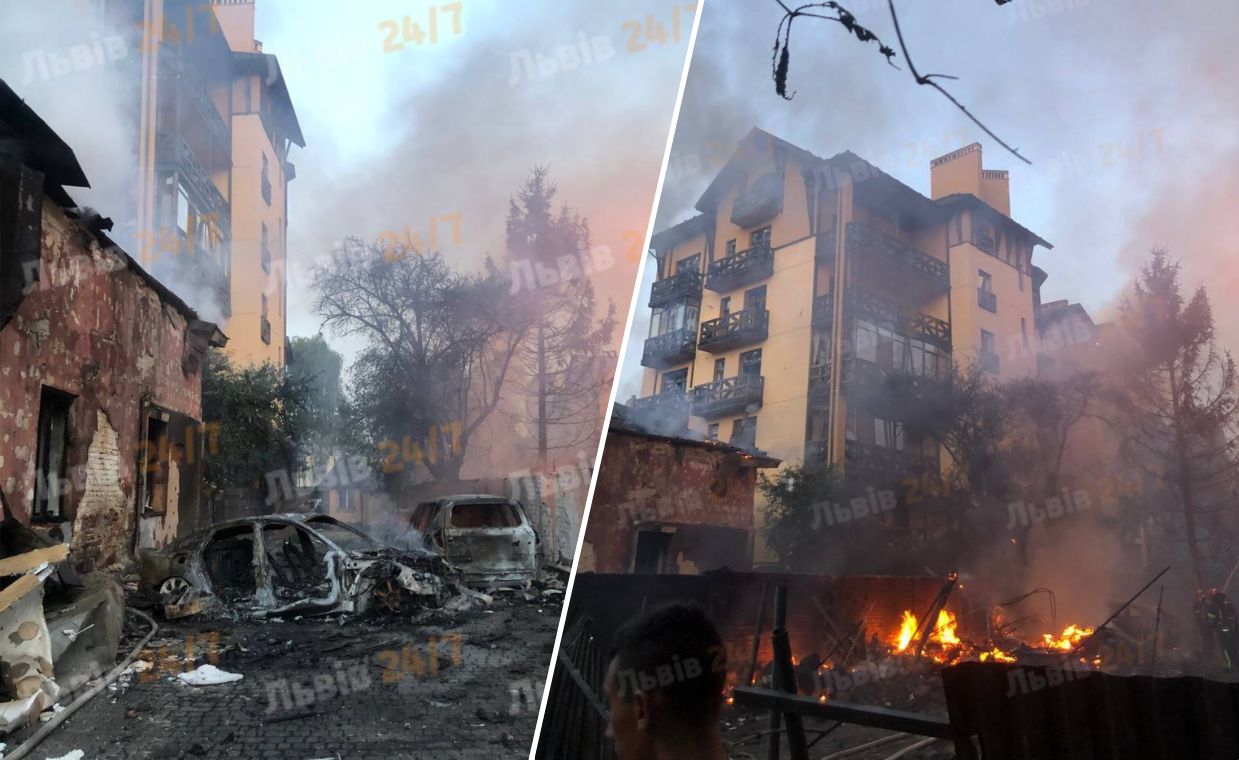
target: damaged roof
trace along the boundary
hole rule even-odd
[[[613,410],[607,435],[616,433],[671,443],[675,445],[692,447],[712,450],[724,455],[729,454],[740,455],[748,466],[766,468],[778,467],[783,461],[762,452],[756,452],[717,440],[687,437],[693,432],[685,428],[682,434],[672,434],[653,432],[642,426],[633,419],[631,409],[623,404],[617,403],[613,405]]]
[[[44,175],[44,192],[74,219],[80,219],[77,205],[64,187],[91,187],[73,149],[0,77],[0,155],[8,155]],[[97,239],[102,249],[121,256],[126,267],[157,293],[161,300],[179,311],[195,329],[210,333],[210,345],[222,346],[228,339],[215,324],[200,320],[196,311],[178,295],[149,273],[101,230],[86,224],[79,224]]]

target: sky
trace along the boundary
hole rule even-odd
[[[849,149],[928,196],[930,159],[967,144],[980,141],[987,169],[1010,169],[1012,217],[1053,244],[1054,250],[1037,249],[1033,262],[1048,272],[1043,299],[1081,301],[1098,322],[1113,318],[1124,290],[1153,246],[1165,246],[1182,264],[1185,291],[1207,284],[1221,346],[1239,349],[1239,86],[1239,62],[1233,54],[1233,31],[1239,27],[1239,5],[1227,0],[1195,0],[1170,6],[1155,0],[1015,0],[1001,7],[990,0],[896,1],[901,28],[918,71],[957,75],[958,81],[939,80],[994,131],[1034,163],[1028,166],[1006,152],[936,92],[916,85],[898,56],[899,71],[888,66],[874,47],[862,45],[836,24],[801,17],[793,26],[789,102],[775,94],[770,65],[775,32],[783,13],[776,0],[708,0],[703,13],[658,214],[657,230],[691,216],[694,202],[744,134],[755,125],[824,157]],[[648,335],[649,309],[638,308],[623,363],[618,401],[640,394],[641,344]],[[898,48],[886,0],[843,0],[843,5],[887,43]],[[655,272],[646,266],[638,304],[644,302]]]

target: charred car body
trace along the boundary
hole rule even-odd
[[[454,567],[459,568],[464,583],[478,587],[527,585],[538,577],[540,538],[530,523],[520,502],[500,496],[485,494],[459,494],[440,497],[417,504],[411,515],[409,536],[404,543],[413,546],[419,545],[440,553]]]
[[[162,549],[139,551],[139,571],[144,587],[157,593],[164,604],[176,607],[199,600],[220,603],[244,613],[260,617],[292,613],[313,614],[346,613],[362,614],[375,608],[398,613],[415,604],[437,606],[444,601],[453,572],[438,554],[423,548],[397,550],[327,515],[298,513],[251,517],[225,522],[183,538]]]

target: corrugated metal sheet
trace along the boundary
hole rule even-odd
[[[1239,758],[1239,683],[1226,683],[1195,677],[1116,676],[1098,672],[1072,673],[1051,667],[1034,667],[1009,664],[968,662],[944,669],[943,677],[952,726],[978,736],[983,757],[1007,760],[1111,759],[1146,758],[1156,760]]]

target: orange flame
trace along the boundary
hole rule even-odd
[[[1079,627],[1073,624],[1067,626],[1061,635],[1057,637],[1052,634],[1042,634],[1042,645],[1047,648],[1065,651],[1070,651],[1074,648],[1084,639],[1094,633],[1094,629],[1090,627]]]
[[[954,615],[945,609],[939,611],[934,631],[931,634],[930,639],[944,646],[960,645],[961,641],[956,634],[957,623]]]
[[[918,626],[918,621],[915,615],[911,611],[905,610],[902,614],[900,628],[895,640],[895,647],[897,652],[902,652],[907,649]]]

